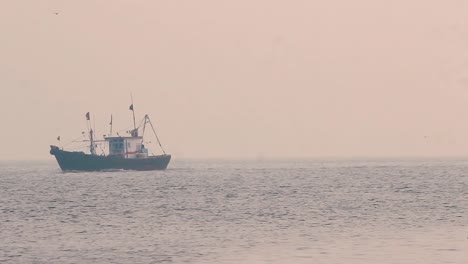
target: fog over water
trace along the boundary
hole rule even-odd
[[[468,152],[468,122],[464,121],[468,115],[468,67],[467,63],[468,29],[466,13],[467,1],[406,0],[384,1],[377,0],[289,1],[226,1],[220,0],[180,1],[99,1],[25,0],[21,1],[1,1],[0,6],[0,84],[0,110],[3,126],[0,135],[11,140],[4,141],[0,150],[0,159],[49,159],[47,145],[57,143],[55,139],[60,135],[63,142],[77,137],[87,127],[83,116],[89,110],[95,118],[98,134],[108,133],[110,114],[114,115],[114,126],[122,129],[131,125],[130,92],[134,95],[136,113],[141,118],[146,113],[153,117],[164,144],[175,157],[201,158],[356,157],[466,156]]]

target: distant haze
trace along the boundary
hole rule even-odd
[[[133,93],[138,119],[147,113],[152,117],[166,150],[177,158],[273,158],[366,157],[425,157],[468,156],[468,2],[459,0],[353,0],[303,1],[241,0],[236,1],[218,0],[160,0],[117,1],[14,0],[0,2],[0,107],[2,146],[0,150],[0,159],[53,159],[48,153],[50,144],[56,144],[56,137],[60,135],[63,142],[78,137],[86,128],[84,114],[89,111],[95,117],[98,134],[108,133],[110,114],[114,116],[115,129],[131,126],[130,93]]]

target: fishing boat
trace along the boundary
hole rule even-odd
[[[117,136],[112,135],[112,115],[110,125],[111,127],[109,135],[103,137],[103,140],[96,140],[94,131],[91,125],[90,116],[89,112],[85,114],[88,126],[88,137],[85,141],[89,143],[88,147],[89,153],[82,151],[68,151],[56,145],[51,145],[50,154],[55,157],[60,167],[63,171],[92,171],[115,170],[137,170],[141,171],[158,170],[162,170],[166,169],[171,159],[171,155],[166,154],[157,135],[153,125],[148,115],[145,115],[143,120],[136,127],[135,116],[135,112],[132,103],[129,109],[133,112],[133,129],[128,131],[128,135],[120,136],[117,132]],[[162,151],[163,155],[148,155],[149,150],[144,146],[144,137],[147,124],[149,124],[153,132]],[[101,153],[98,154],[98,144],[104,144],[105,151],[101,149]],[[56,140],[60,140],[60,135]]]

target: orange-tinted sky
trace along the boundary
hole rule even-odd
[[[150,114],[156,124],[166,150],[178,157],[194,158],[359,157],[468,156],[468,2],[452,0],[364,0],[292,1],[243,0],[235,1],[213,0],[143,0],[129,1],[117,0],[45,1],[24,0],[0,2],[0,112],[2,127],[0,134],[7,139],[0,149],[0,159],[50,159],[48,144],[55,144],[58,135],[65,141],[73,139],[86,129],[84,115],[88,110],[95,116],[98,133],[108,133],[108,117],[113,113],[115,126],[122,128],[131,124],[130,91],[134,96],[137,115]]]

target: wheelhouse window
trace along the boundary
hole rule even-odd
[[[123,143],[119,142],[115,142],[111,144],[111,148],[117,150],[122,150],[123,148]]]
[[[124,151],[125,148],[124,141],[123,139],[112,139],[110,140],[109,141],[109,154],[112,155],[122,155]]]

